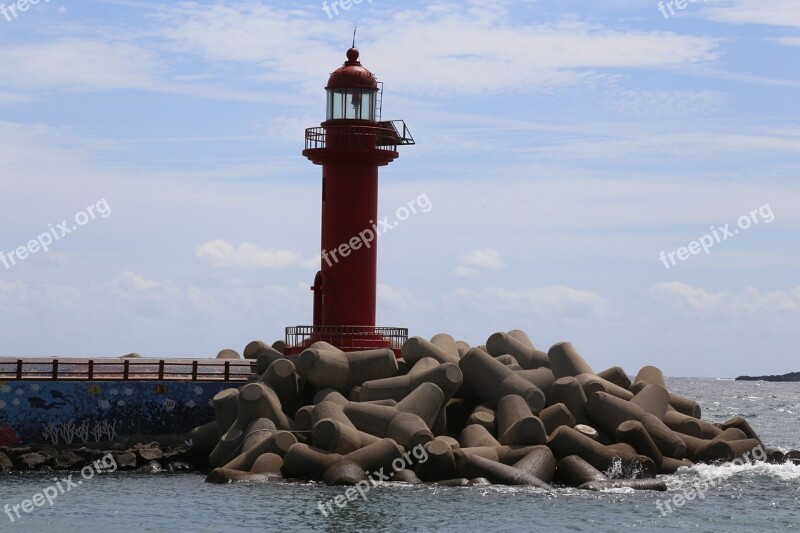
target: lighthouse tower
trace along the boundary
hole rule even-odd
[[[294,353],[322,339],[345,351],[379,348],[392,348],[398,350],[407,336],[405,328],[376,328],[376,302],[378,226],[378,168],[389,164],[398,157],[397,146],[415,144],[403,120],[381,121],[382,85],[359,61],[359,51],[354,47],[346,51],[347,61],[330,75],[326,88],[327,118],[320,126],[307,129],[304,156],[317,165],[322,165],[321,269],[316,275],[313,287],[313,325],[287,328],[287,349]]]

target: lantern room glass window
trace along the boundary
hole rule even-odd
[[[349,89],[332,89],[328,90],[327,103],[327,120],[347,119],[375,121],[376,113],[376,90],[347,88]]]

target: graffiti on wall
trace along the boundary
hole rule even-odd
[[[29,444],[74,444],[110,441],[118,437],[133,435],[161,435],[185,433],[214,419],[212,397],[222,390],[232,386],[228,383],[127,381],[123,382],[55,381],[50,382],[12,381],[0,381],[0,445]]]

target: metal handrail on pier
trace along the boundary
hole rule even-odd
[[[255,361],[243,360],[226,360],[210,359],[206,360],[178,359],[84,359],[62,358],[30,358],[26,359],[0,358],[0,381],[9,380],[112,381],[183,381],[206,382],[245,382],[250,375],[256,371]]]

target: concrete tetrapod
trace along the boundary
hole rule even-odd
[[[669,394],[667,390],[659,385],[648,384],[631,399],[631,403],[635,404],[641,408],[644,412],[649,413],[663,420],[669,406]]]
[[[221,434],[216,420],[194,428],[190,433],[191,443],[191,448],[194,453],[201,457],[208,457],[221,438]]]
[[[250,471],[255,474],[268,474],[275,477],[282,477],[283,459],[281,455],[267,452],[259,456],[254,463]]]
[[[447,353],[452,360],[456,361],[461,358],[457,344],[454,338],[448,334],[444,333],[440,333],[435,335],[430,339],[430,343]]]
[[[286,355],[286,344],[285,340],[281,339],[272,343],[271,347],[275,350],[282,354]]]
[[[378,437],[359,431],[344,413],[344,405],[338,403],[336,395],[328,395],[325,400],[317,404],[313,409],[311,413],[312,440],[315,446],[322,449],[342,454],[348,453],[379,440]],[[345,401],[345,405],[350,402]]]
[[[766,454],[758,439],[749,439],[729,441],[715,439],[698,454],[697,461],[706,463],[723,462],[727,463],[742,458],[755,459],[754,455],[761,455],[763,452],[763,460],[766,460]]]
[[[548,490],[552,488],[549,484],[521,469],[494,461],[478,455],[469,455],[465,454],[456,456],[456,468],[458,473],[465,478],[485,478],[492,483],[504,485],[523,485],[532,486]]]
[[[327,486],[352,486],[367,479],[365,472],[360,466],[353,462],[346,459],[342,459],[328,467],[323,475],[323,480]]]
[[[312,429],[311,414],[315,406],[313,405],[307,405],[302,407],[296,412],[294,420],[294,429],[297,431],[308,431]]]
[[[629,420],[620,424],[617,429],[615,435],[617,442],[627,443],[633,447],[637,453],[650,457],[660,470],[663,460],[663,456],[658,448],[640,421]]]
[[[460,434],[458,440],[461,448],[488,447],[496,447],[501,445],[490,432],[480,425],[473,424],[465,427]]]
[[[670,407],[679,412],[688,416],[700,419],[702,413],[700,405],[695,401],[673,393],[670,393],[669,398],[669,403]]]
[[[512,465],[512,466],[525,472],[549,484],[554,478],[557,466],[557,460],[548,446],[537,446],[524,457]]]
[[[711,454],[706,454],[707,450],[718,442],[723,441],[738,441],[749,440],[744,432],[736,428],[730,427],[713,439],[708,440],[681,433],[675,433],[684,441],[687,450],[686,454],[688,458],[695,462],[712,462],[717,460],[721,460],[720,453],[724,454],[724,445],[722,445],[722,452],[716,451]]]
[[[577,424],[592,425],[586,411],[587,397],[578,380],[574,377],[565,377],[557,380],[554,384],[551,393],[548,397],[548,405],[552,406],[558,403],[564,404],[573,416]]]
[[[263,341],[259,340],[255,340],[247,344],[244,350],[244,358],[250,360],[256,360],[257,371],[261,374],[266,371],[270,364],[276,360],[284,358],[284,355]]]
[[[216,359],[236,360],[241,359],[240,354],[235,350],[231,349],[224,349],[217,353]]]
[[[575,418],[566,406],[562,403],[557,403],[546,408],[539,413],[539,417],[543,423],[546,431],[548,435],[552,434],[558,427],[563,426],[573,427],[577,424]]]
[[[413,414],[421,418],[429,429],[433,428],[435,422],[442,411],[447,400],[446,396],[442,389],[432,382],[424,382],[417,387],[411,392],[401,401],[395,406],[399,411]]]
[[[274,431],[257,435],[258,439],[252,439],[252,444],[248,444],[242,447],[243,452],[223,466],[224,468],[243,471],[250,471],[258,458],[264,454],[274,454],[281,457],[285,455],[291,446],[297,443],[297,439],[292,433],[285,431]]]
[[[652,414],[645,413],[639,421],[640,421],[664,457],[672,458],[680,461],[686,457],[687,450],[686,445],[682,439],[673,431],[665,425],[662,421]]]
[[[312,441],[315,446],[321,449],[344,455],[362,447],[367,444],[362,441],[361,434],[356,428],[338,421],[330,418],[319,420],[313,427],[312,434]],[[378,437],[373,437],[376,441]]]
[[[215,395],[212,399],[215,414],[215,418],[221,435],[225,433],[233,424],[237,420],[238,404],[239,389],[228,388],[221,391]]]
[[[513,370],[521,371],[523,370],[514,357],[509,354],[503,354],[505,355],[496,356],[495,359]]]
[[[300,406],[300,402],[299,377],[296,371],[295,365],[287,359],[278,359],[271,364],[263,375],[260,381],[264,383],[275,391],[285,414],[293,419]]]
[[[269,418],[279,427],[285,427],[282,422],[288,426],[288,420],[281,410],[280,404],[274,391],[262,383],[251,383],[242,387],[238,395],[237,419],[225,433],[209,457],[209,464],[213,467],[218,467],[230,460],[238,450],[245,436],[245,431],[254,420],[261,418]]]
[[[484,351],[478,348],[472,348],[460,361],[460,367],[464,375],[484,402],[491,406],[496,406],[501,398],[510,394],[517,394],[523,397],[528,405],[534,413],[538,413],[545,405],[545,397],[540,389],[508,368]]]
[[[551,370],[545,367],[534,369],[517,371],[517,374],[532,383],[542,391],[546,398],[549,398],[553,386],[555,382],[555,378]]]
[[[397,442],[390,438],[384,438],[360,449],[350,453],[345,456],[346,460],[351,461],[357,464],[365,471],[372,473],[380,472],[382,470],[390,473],[393,468],[394,461],[403,456],[404,450]]]
[[[599,470],[608,470],[617,460],[621,460],[624,466],[635,464],[651,477],[655,476],[657,469],[653,460],[648,457],[637,454],[628,453],[606,447],[573,429],[563,426],[556,430],[549,440],[548,445],[558,459],[573,455],[578,455]]]
[[[444,393],[447,399],[451,398],[461,386],[463,381],[463,374],[457,365],[450,363],[438,364],[434,367],[419,371],[415,371],[420,362],[416,364],[406,376],[399,376],[364,382],[361,387],[359,395],[359,401],[392,399],[399,402],[424,382],[430,382],[436,384]],[[423,360],[432,361],[430,357]]]
[[[667,411],[663,418],[664,423],[671,429],[678,432],[694,436],[698,438],[710,440],[720,434],[723,430],[708,422],[685,415],[676,411]]]
[[[670,475],[676,473],[679,468],[684,467],[691,468],[695,463],[686,458],[679,460],[664,456],[661,464],[658,470],[658,475]]]
[[[376,481],[387,480],[393,478],[393,463],[399,459],[403,459],[405,466],[405,460],[403,456],[403,450],[393,439],[382,439],[365,447],[343,456],[341,460],[333,463],[326,470],[322,478],[328,485],[342,485],[353,484],[369,477],[377,476]],[[357,465],[360,473],[356,472],[352,465]]]
[[[617,427],[623,422],[630,420],[640,420],[645,413],[639,406],[606,393],[600,392],[595,392],[587,399],[586,411],[589,416],[595,423],[594,425],[608,435],[614,435]]]
[[[496,433],[497,428],[496,411],[488,406],[478,404],[468,418],[465,425],[477,424],[482,426],[491,433]]]
[[[604,392],[610,394],[627,401],[631,400],[635,396],[632,392],[622,388],[609,381],[603,379],[596,375],[587,373],[584,373],[574,376],[579,382],[584,390],[587,398],[594,392]]]
[[[533,342],[530,338],[525,331],[519,329],[515,329],[507,332],[508,335],[513,338],[527,346],[532,348],[536,348]]]
[[[452,363],[457,365],[460,358],[448,350],[443,349],[421,337],[411,337],[403,344],[401,352],[404,360],[413,367],[419,360],[428,357],[432,358],[441,363]]]
[[[549,361],[546,354],[542,352],[506,333],[498,332],[489,337],[486,344],[486,352],[495,357],[507,354],[511,355],[523,369],[534,369],[542,367],[549,367]]]
[[[501,445],[529,445],[544,444],[547,439],[547,434],[543,423],[539,418],[534,416],[526,402],[521,396],[512,394],[504,397],[498,402],[497,417],[499,441]]]
[[[643,490],[666,491],[667,487],[663,480],[653,479],[610,479],[601,472],[579,456],[567,456],[558,463],[556,476],[558,480],[566,485],[576,487],[582,490],[588,490],[599,491],[617,488],[631,488],[635,490]]]
[[[742,431],[749,438],[758,440],[760,444],[763,448],[766,448],[763,442],[747,421],[741,417],[735,417],[721,424],[721,428],[725,430],[729,428],[736,428]]]
[[[458,349],[459,355],[460,358],[464,356],[471,348],[469,344],[464,341],[456,341],[456,345]]]
[[[616,385],[628,390],[632,383],[626,372],[620,366],[615,366],[597,373],[597,376],[602,378]]]
[[[455,458],[452,447],[445,441],[438,437],[437,438],[425,444],[424,448],[428,456],[428,460],[415,468],[416,474],[424,481],[430,482],[451,479],[455,474]]]
[[[350,402],[344,409],[345,414],[359,430],[380,437],[385,437],[393,439],[399,444],[408,449],[420,444],[433,440],[434,436],[423,419],[414,414],[400,411],[397,407],[392,407],[370,404],[354,403]]]
[[[300,354],[296,364],[298,373],[317,389],[326,388],[332,388],[342,393],[347,393],[350,389],[367,381],[395,376],[398,370],[397,363],[393,352],[389,349],[372,350],[346,353],[315,349],[307,349]]]
[[[290,447],[284,457],[284,470],[288,477],[305,480],[322,480],[328,468],[342,460],[343,456],[339,454],[323,450],[301,443],[296,443]]]
[[[661,370],[654,366],[645,366],[640,369],[634,380],[634,384],[638,382],[644,382],[648,384],[658,385],[667,390],[667,388],[663,374]]]
[[[549,365],[556,379],[570,376],[575,377],[581,374],[596,375],[593,370],[570,342],[561,342],[554,345],[549,349],[548,354]]]
[[[512,465],[522,459],[537,447],[535,446],[484,446],[480,447],[462,447],[454,450],[455,456],[468,455],[476,455],[498,462],[508,465]]]
[[[698,457],[700,454],[711,442],[710,440],[701,439],[690,435],[677,432],[674,433],[684,442],[685,448],[685,457],[694,462],[698,462]]]

